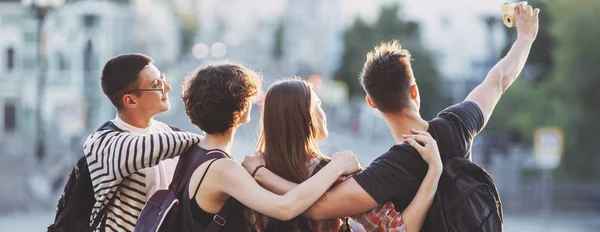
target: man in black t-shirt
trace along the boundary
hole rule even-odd
[[[410,63],[411,57],[409,52],[401,48],[397,42],[385,43],[375,48],[373,52],[369,53],[361,75],[361,83],[367,94],[366,101],[370,106],[379,110],[382,114],[397,144],[370,164],[364,171],[341,183],[328,192],[308,210],[303,215],[315,220],[352,215],[370,210],[389,201],[393,203],[397,211],[404,212],[415,196],[428,170],[428,166],[415,149],[403,142],[415,132],[411,129],[427,131],[437,142],[442,159],[458,156],[471,159],[471,146],[474,138],[485,126],[502,94],[516,79],[522,70],[538,31],[538,17],[539,9],[534,9],[525,3],[519,3],[516,8],[516,27],[518,36],[508,54],[491,69],[484,81],[471,92],[464,101],[449,107],[440,112],[437,117],[429,121],[422,119],[419,113],[420,105],[420,95]],[[420,204],[416,207],[428,207],[423,210],[412,210],[420,215],[402,215],[408,231],[420,229],[425,213],[430,206],[435,192],[428,191],[425,199],[429,199],[429,204]],[[427,230],[428,224],[427,220],[422,229]]]
[[[427,165],[416,150],[410,146],[401,143],[394,146],[375,160],[363,172],[353,176],[355,181],[378,203],[382,204],[391,200],[395,205],[397,211],[404,211],[415,195],[427,171]],[[428,124],[427,130],[436,141],[443,161],[446,157],[457,156],[462,156],[470,159],[471,153],[471,146],[474,136],[482,129],[484,122],[484,117],[478,105],[471,101],[465,101],[448,108],[439,113],[437,117],[427,122]]]
[[[516,24],[517,38],[507,55],[492,68],[483,82],[468,95],[465,101],[444,109],[433,119],[429,121],[422,119],[419,113],[420,103],[419,91],[410,64],[410,53],[395,42],[382,44],[369,53],[361,75],[361,83],[367,94],[366,101],[370,106],[379,110],[387,123],[393,136],[398,144],[372,162],[363,172],[355,175],[350,179],[336,186],[311,207],[305,215],[315,219],[331,218],[364,212],[388,201],[393,202],[397,211],[404,211],[415,195],[427,170],[427,164],[422,160],[417,151],[410,146],[403,144],[403,135],[411,134],[411,128],[428,131],[437,142],[442,159],[453,156],[461,156],[471,159],[471,146],[474,138],[486,124],[502,94],[516,79],[523,68],[538,31],[538,16],[539,10],[525,4],[517,5],[517,20]]]

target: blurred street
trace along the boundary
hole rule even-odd
[[[596,232],[600,230],[600,214],[557,214],[547,218],[538,215],[522,214],[507,214],[505,217],[505,231],[510,232]],[[18,214],[7,216],[0,216],[0,231],[6,232],[13,231],[45,231],[48,223],[53,220],[53,213],[50,212],[40,213],[22,214]]]

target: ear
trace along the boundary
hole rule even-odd
[[[416,84],[412,84],[410,87],[410,95],[411,99],[416,100],[418,96],[418,89]]]
[[[133,99],[135,98],[130,94],[125,94],[122,99],[122,101],[124,108],[136,108],[137,106],[137,99]]]
[[[373,102],[371,98],[367,95],[365,98],[366,101],[371,108],[377,109],[377,107]]]

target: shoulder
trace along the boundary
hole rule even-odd
[[[99,130],[89,135],[84,142],[84,145],[88,145],[102,141],[104,139],[109,139],[114,138],[118,135],[123,133],[124,132],[109,130]]]
[[[438,117],[448,119],[452,122],[461,122],[466,119],[472,118],[479,119],[483,120],[483,114],[479,106],[475,102],[471,101],[464,101],[451,106],[450,106],[443,110],[439,112]]]
[[[402,165],[409,165],[411,164],[406,162],[409,161],[418,160],[420,157],[419,153],[412,146],[405,144],[396,144],[387,151],[373,161],[373,163],[386,163]]]
[[[362,172],[355,175],[356,176],[364,176],[362,175],[373,176],[388,175],[393,173],[395,175],[407,174],[417,172],[424,166],[426,171],[426,164],[416,150],[412,146],[404,144],[393,145],[392,148],[377,158]]]
[[[225,158],[219,158],[219,159],[207,161],[206,163],[214,162],[213,163],[212,168],[223,172],[227,172],[229,170],[235,169],[240,167],[244,168],[242,166],[235,161],[231,159]]]
[[[440,112],[437,117],[430,121],[429,120],[432,134],[437,141],[436,135],[439,137],[460,135],[461,136],[465,136],[471,139],[484,128],[484,117],[482,112],[478,105],[471,101],[463,101],[463,102],[456,104],[445,109]]]
[[[358,173],[353,176],[354,180],[377,202],[382,204],[391,199],[395,199],[404,195],[403,192],[416,190],[421,182],[424,175],[427,169],[427,164],[415,149],[409,145],[404,144],[400,144],[394,146],[389,150],[376,159],[362,172]]]
[[[205,181],[216,184],[220,190],[235,188],[247,185],[251,181],[253,181],[253,179],[243,166],[233,160],[225,158],[215,159],[204,162],[200,167],[199,166],[193,175],[198,180],[202,179],[205,174]]]
[[[461,156],[467,155],[470,149],[474,137],[483,129],[485,121],[483,114],[480,108],[475,102],[469,101],[464,101],[449,107],[440,112],[437,117],[430,121],[430,132],[437,142],[442,155]],[[446,152],[450,154],[443,154]]]
[[[246,169],[244,168],[238,163],[234,160],[226,158],[215,159],[204,162],[201,166],[204,166],[203,170],[210,169],[210,171],[218,174],[220,178],[230,179],[238,177],[241,172],[247,173]]]

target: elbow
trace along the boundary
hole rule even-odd
[[[282,221],[287,221],[292,219],[298,215],[299,213],[296,212],[293,202],[286,199],[283,204],[280,205],[279,208],[277,215],[275,215],[275,218]]]
[[[497,89],[500,93],[504,93],[512,83],[516,80],[518,76],[520,71],[516,70],[516,68],[515,67],[507,66],[503,66],[505,65],[495,68],[490,72],[494,72],[494,76],[498,77],[496,81],[494,82],[496,85]]]
[[[297,216],[294,212],[289,209],[281,209],[279,213],[275,218],[282,221],[288,221],[292,219],[296,216]]]
[[[297,201],[292,201],[286,199],[283,204],[279,208],[279,213],[275,218],[279,220],[286,221],[290,220],[296,217],[301,214],[301,216],[312,220],[321,220],[326,219],[320,212],[318,205],[319,204],[315,204],[307,209],[305,208],[299,208]]]
[[[491,69],[489,75],[488,73],[489,80],[487,80],[489,88],[492,90],[496,91],[501,94],[505,91],[508,86],[512,83],[512,78],[508,78],[506,75],[507,71],[503,69],[505,68],[501,66],[499,67],[495,67]]]

